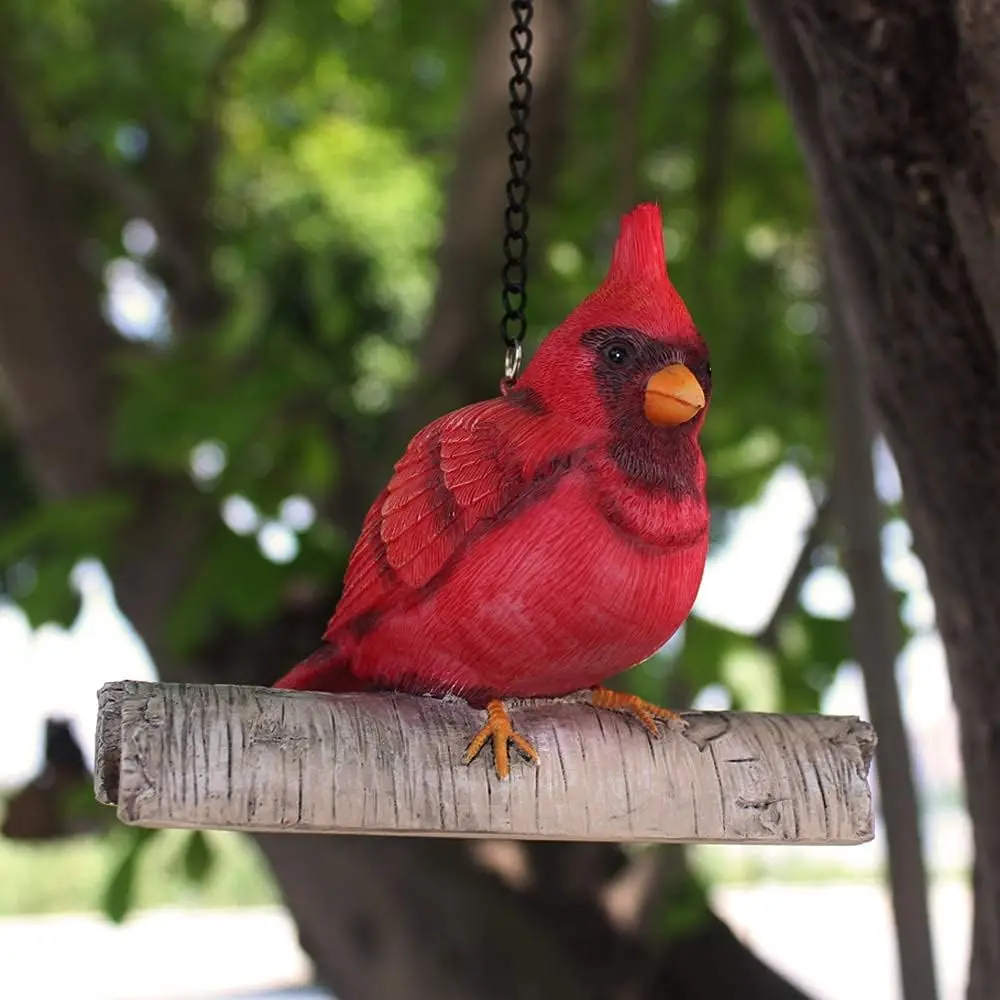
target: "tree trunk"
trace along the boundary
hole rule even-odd
[[[876,491],[873,464],[875,429],[867,378],[854,338],[844,327],[834,302],[831,306],[832,410],[835,468],[834,504],[842,527],[841,554],[855,600],[851,623],[854,654],[862,667],[870,715],[879,735],[877,762],[880,805],[886,831],[890,888],[897,936],[900,976],[905,1000],[935,1000],[937,993],[928,907],[928,891],[911,754],[905,728],[895,667],[902,647],[896,600],[884,574],[881,542],[882,512]]]
[[[975,834],[974,931],[968,996],[974,1000],[995,996],[1000,969],[1000,674],[995,654],[1000,642],[1000,532],[1000,380],[998,376],[997,228],[1000,184],[996,73],[998,23],[995,3],[868,0],[750,0],[751,11],[792,114],[815,190],[830,252],[831,275],[846,324],[862,346],[881,423],[897,461],[916,547],[926,568],[960,719],[967,800]]]
[[[30,145],[8,83],[0,79],[0,202],[0,231],[7,237],[0,241],[0,293],[0,395],[36,485],[48,496],[58,498],[99,490],[107,474],[106,445],[111,375],[107,361],[117,339],[99,312],[99,281],[78,264],[79,247],[65,196],[43,159]],[[53,295],[53,275],[49,265],[54,255],[73,264]]]
[[[514,890],[476,863],[463,842],[367,837],[328,837],[264,835],[255,838],[280,878],[285,898],[298,924],[303,945],[315,961],[320,977],[344,1000],[498,1000],[625,997],[630,994],[616,991],[633,983],[644,967],[639,950],[619,937],[593,905],[568,906],[558,895],[544,896]]]

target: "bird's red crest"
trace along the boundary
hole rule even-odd
[[[637,329],[650,336],[674,342],[700,339],[685,304],[668,277],[664,247],[664,233],[659,205],[644,202],[623,217],[607,275],[600,287],[583,301],[541,344],[526,376],[533,380],[557,362],[558,355],[589,329],[616,326]]]
[[[587,326],[616,325],[633,327],[655,337],[666,337],[674,340],[697,336],[687,308],[668,277],[664,246],[664,232],[659,205],[644,202],[623,217],[607,275],[599,289],[585,301],[572,317],[574,321],[583,320]]]
[[[660,210],[657,204],[645,203],[638,206],[621,220],[619,235],[615,245],[606,282],[629,282],[639,281],[662,282],[667,274],[667,269],[664,248],[664,234]]]

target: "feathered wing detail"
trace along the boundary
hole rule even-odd
[[[436,420],[416,435],[395,467],[393,478],[369,511],[348,565],[341,598],[323,638],[330,642],[340,631],[389,605],[396,607],[431,584],[478,530],[508,513],[521,497],[567,467],[566,456],[581,446],[580,430],[554,417],[533,413],[501,398],[470,405]]]

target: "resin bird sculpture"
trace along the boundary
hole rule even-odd
[[[340,599],[318,649],[286,674],[275,687],[315,691],[393,690],[432,695],[460,695],[487,715],[462,759],[469,764],[491,740],[497,774],[509,776],[509,743],[537,764],[537,751],[512,725],[504,699],[555,697],[588,690],[594,707],[631,713],[655,736],[658,721],[677,717],[672,711],[602,686],[605,681],[648,658],[665,644],[691,612],[707,560],[709,517],[699,433],[712,390],[708,350],[667,275],[660,208],[643,203],[623,218],[608,275],[602,285],[544,339],[518,381],[500,396],[450,412],[415,435],[369,512],[351,556]]]

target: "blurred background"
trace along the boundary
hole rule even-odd
[[[639,941],[664,959],[673,996],[890,1000],[900,996],[896,928],[887,880],[886,823],[865,847],[639,849],[347,843],[124,829],[92,802],[89,773],[99,685],[120,678],[270,683],[319,639],[362,516],[409,436],[437,413],[496,392],[504,354],[498,333],[510,11],[506,2],[342,0],[0,0],[0,796],[0,992],[17,1000],[330,997],[480,995],[441,987],[438,952],[476,966],[483,947],[447,911],[458,885],[478,909],[500,895],[545,937],[556,914],[592,912],[593,922],[550,947],[572,960],[595,942]],[[662,204],[670,272],[712,350],[715,389],[703,439],[709,463],[714,547],[694,616],[665,650],[622,680],[637,693],[676,706],[870,715],[853,617],[860,587],[892,597],[876,630],[891,643],[880,696],[898,700],[913,759],[902,745],[901,842],[922,845],[940,997],[962,996],[970,942],[970,841],[949,683],[923,569],[913,551],[892,454],[871,427],[840,427],[831,398],[831,314],[811,193],[787,113],[740,1],[539,0],[535,29],[529,348],[601,281],[620,213],[642,198]],[[877,521],[875,566],[864,580],[844,572],[844,525],[831,498],[842,475],[851,477]],[[690,987],[684,962],[739,970],[745,991]],[[360,916],[340,913],[352,872],[369,887]]]

